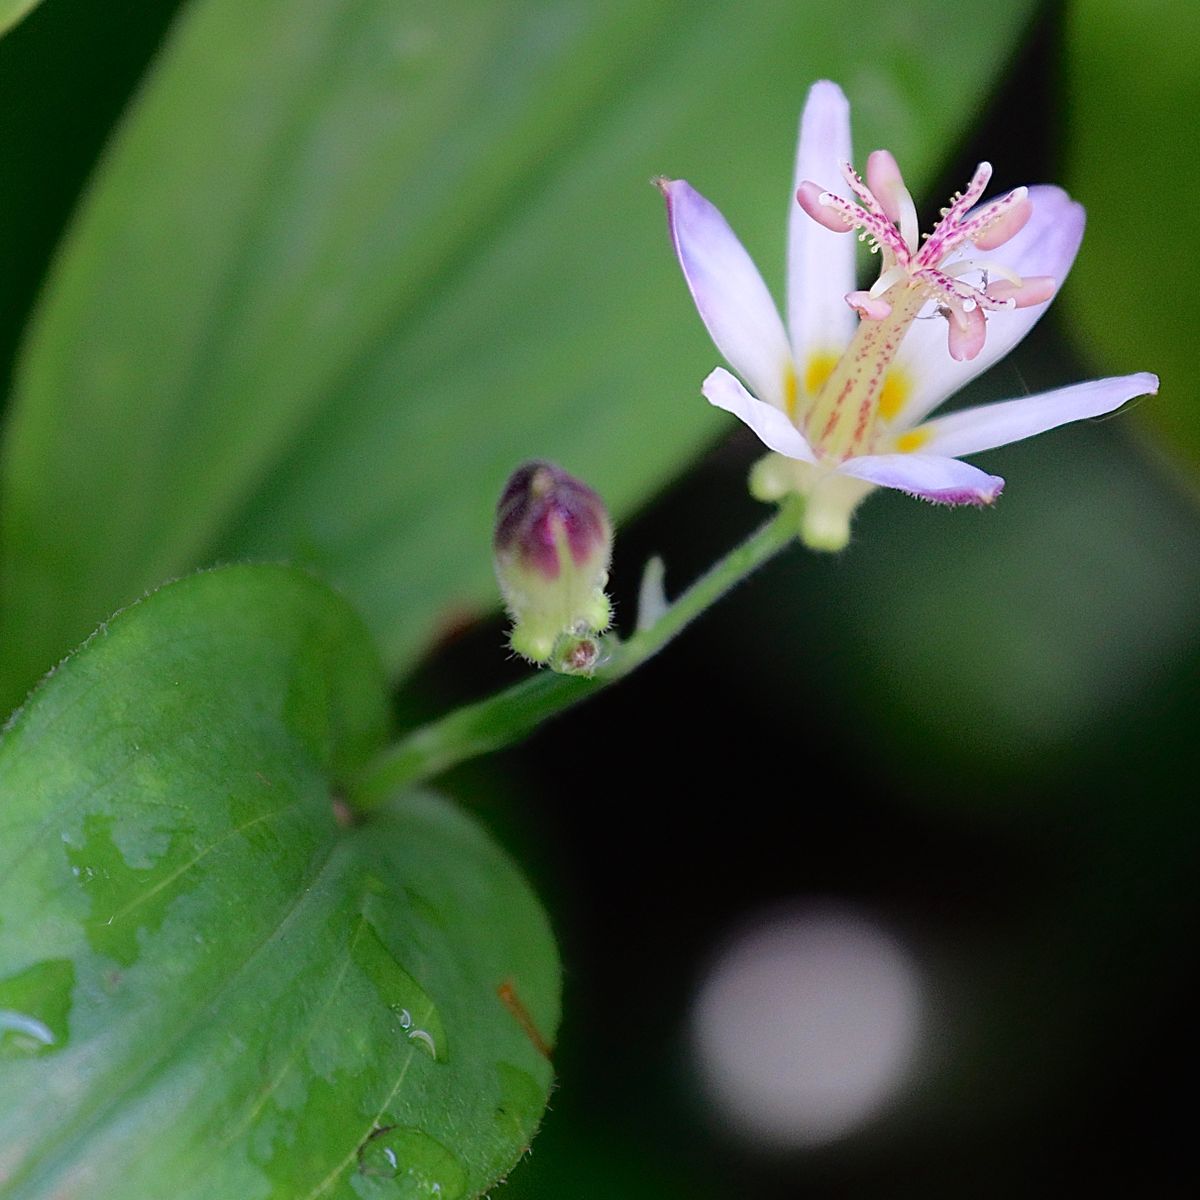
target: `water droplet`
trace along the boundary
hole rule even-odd
[[[45,1046],[53,1045],[56,1040],[53,1034],[45,1024],[30,1015],[8,1010],[0,1009],[0,1032],[15,1035],[14,1040],[21,1046],[25,1040]]]
[[[393,1005],[391,1009],[395,1012],[401,1030],[405,1033],[406,1037],[425,1051],[436,1060],[438,1056],[434,1037],[426,1030],[416,1026],[408,1009]]]
[[[436,1061],[438,1056],[436,1044],[432,1036],[425,1029],[413,1028],[407,1032],[408,1040],[424,1050],[432,1058]]]
[[[373,924],[369,920],[353,942],[352,954],[355,961],[375,986],[394,1016],[397,1038],[438,1062],[447,1062],[447,1036],[435,1005],[423,988],[400,965],[387,948]]]
[[[358,1152],[359,1186],[355,1189],[360,1195],[386,1197],[390,1200],[461,1200],[467,1192],[465,1169],[446,1147],[419,1129],[400,1126],[384,1126],[375,1130],[360,1146]]]
[[[74,984],[74,965],[69,959],[50,959],[36,964],[17,974],[0,981],[0,1060],[44,1055],[62,1048],[68,1037],[67,1021]]]

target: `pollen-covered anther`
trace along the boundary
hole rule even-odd
[[[917,260],[921,266],[935,266],[945,261],[953,251],[968,242],[981,250],[992,250],[1006,243],[1022,229],[1032,214],[1032,204],[1026,187],[1020,187],[973,213],[966,211],[967,202],[978,197],[973,185],[951,205],[919,252]]]
[[[1015,308],[1023,308],[1046,302],[1052,298],[1057,288],[1057,280],[1049,276],[1031,276],[1018,281],[998,280],[991,282],[984,291],[986,296],[1002,303],[1006,302]]]
[[[1011,199],[1006,196],[969,220],[963,219],[982,194],[992,174],[991,164],[980,163],[966,189],[953,197],[948,207],[941,210],[941,219],[920,249],[917,259],[920,266],[932,266],[943,262],[950,252],[977,232],[987,228],[999,214],[994,211],[998,205],[1005,205]]]
[[[838,197],[811,181],[802,181],[796,193],[797,201],[806,214],[819,224],[834,232],[849,233],[858,222],[845,210],[853,209]],[[836,205],[832,201],[842,201]]]
[[[975,230],[967,233],[967,237],[981,250],[992,250],[1006,243],[1024,227],[1032,214],[1032,203],[1028,196],[1028,188],[1020,187],[989,206],[975,218],[964,223],[964,230]]]
[[[846,303],[864,319],[879,321],[889,316],[892,310],[891,304],[867,291],[860,290],[850,293],[845,296]]]
[[[986,339],[986,318],[982,308],[974,306],[968,310],[964,307],[949,322],[948,346],[951,357],[956,361],[968,361],[975,358],[981,351]]]
[[[869,155],[867,165],[867,180],[870,191],[887,217],[900,229],[901,235],[910,252],[916,253],[919,243],[919,225],[915,204],[905,184],[898,165],[893,155],[885,150],[876,150]]]
[[[859,240],[868,243],[872,253],[882,250],[893,257],[886,260],[907,263],[910,258],[908,248],[901,239],[895,227],[866,187],[848,164],[844,164],[843,172],[865,206],[856,205],[836,193],[821,189],[819,185],[809,181],[802,182],[796,193],[797,201],[806,213],[824,227],[835,232],[848,232],[855,229],[860,230]]]
[[[868,156],[866,172],[868,186],[886,214],[894,223],[899,224],[902,211],[899,193],[907,191],[898,165],[894,157],[888,150],[875,150]]]

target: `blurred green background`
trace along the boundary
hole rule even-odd
[[[881,143],[896,151],[926,216],[987,157],[998,186],[1060,181],[1088,207],[1089,228],[1074,276],[1035,335],[961,399],[1000,399],[1102,374],[1155,369],[1164,386],[1129,415],[1054,432],[979,460],[1009,483],[994,511],[945,512],[887,493],[867,501],[844,555],[791,554],[761,574],[637,677],[542,731],[528,746],[457,772],[452,788],[498,830],[534,877],[560,936],[568,973],[559,1088],[532,1156],[500,1194],[512,1197],[1038,1195],[1103,1184],[1170,1193],[1192,1175],[1186,1095],[1198,1063],[1187,982],[1194,967],[1200,529],[1195,490],[1200,434],[1180,280],[1196,255],[1170,205],[1195,193],[1198,15],[1187,2],[911,6],[658,3],[197,3],[173,26],[174,4],[47,0],[0,42],[0,354],[9,383],[1,518],[0,679],[8,705],[107,613],[169,575],[222,558],[284,555],[311,564],[351,596],[383,644],[410,721],[516,677],[493,606],[487,551],[491,498],[520,458],[547,454],[589,478],[622,518],[612,583],[620,625],[631,621],[641,563],[660,552],[676,589],[761,519],[743,484],[757,447],[698,399],[698,383],[717,360],[677,273],[650,175],[684,175],[721,207],[778,289],[796,116],[812,79],[831,76],[851,95],[858,158]],[[767,904],[835,896],[880,916],[936,978],[932,1052],[902,1103],[837,1145],[770,1155],[714,1125],[695,1084],[687,1016],[710,955],[729,929]]]

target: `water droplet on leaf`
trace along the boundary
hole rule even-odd
[[[358,1152],[359,1194],[405,1200],[460,1200],[466,1193],[466,1175],[463,1167],[447,1148],[427,1134],[415,1128],[400,1126],[385,1126],[376,1129],[361,1145]],[[368,1181],[377,1181],[377,1188],[368,1187]]]
[[[395,1017],[396,1037],[439,1063],[447,1061],[447,1036],[436,1007],[426,992],[400,964],[388,949],[373,924],[368,920],[353,942],[352,955],[357,964],[371,981]]]
[[[0,1060],[44,1055],[61,1049],[68,1039],[67,1021],[74,982],[74,965],[69,959],[48,959],[0,981]]]

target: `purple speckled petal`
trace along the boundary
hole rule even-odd
[[[852,458],[841,464],[836,471],[885,487],[893,488],[932,502],[949,505],[979,505],[992,503],[1004,488],[1004,481],[957,459],[925,454],[891,454]]]

